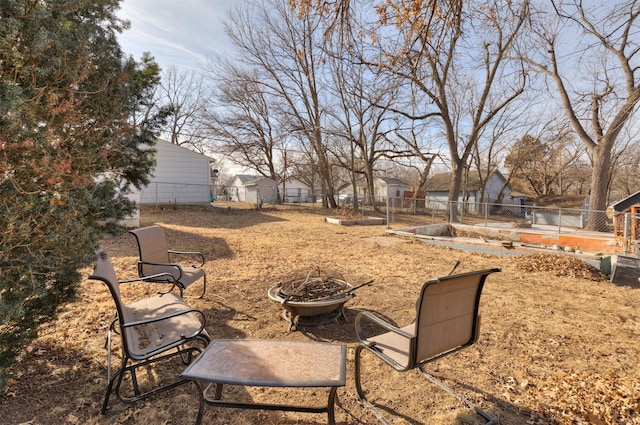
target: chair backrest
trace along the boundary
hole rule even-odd
[[[416,343],[415,363],[419,363],[440,355],[472,344],[477,340],[479,328],[479,302],[484,283],[488,275],[501,270],[495,268],[442,277],[427,281],[423,286],[416,306],[417,310],[415,323]]]
[[[159,226],[155,225],[147,227],[131,230],[130,233],[134,235],[137,241],[140,261],[143,263],[169,263],[169,248],[164,229]],[[165,267],[141,264],[139,268],[140,276],[146,276],[154,274],[175,271],[173,268],[168,269]]]
[[[109,257],[104,253],[99,255],[95,265],[93,274],[89,278],[89,279],[101,281],[107,285],[112,296],[112,298],[116,306],[117,314],[121,325],[129,320],[130,317],[129,310],[122,300],[121,298],[120,287],[113,265]]]
[[[99,280],[106,284],[110,291],[117,305],[121,304],[121,299],[120,290],[116,274],[112,263],[110,259],[106,254],[102,253],[98,257],[95,264],[93,274],[88,278],[94,280]]]

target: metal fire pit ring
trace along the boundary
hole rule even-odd
[[[357,288],[345,282],[345,287],[343,293],[336,297],[316,301],[312,300],[306,301],[293,301],[289,300],[281,293],[279,284],[272,286],[268,291],[268,296],[272,301],[280,303],[284,309],[282,316],[289,324],[289,332],[298,326],[318,326],[334,322],[344,316],[344,304],[355,296],[354,290]],[[303,319],[315,317],[325,314],[329,315],[331,313],[336,313],[331,315],[325,320],[317,321]]]

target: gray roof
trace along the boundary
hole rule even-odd
[[[405,181],[399,178],[391,177],[378,177],[382,180],[388,185],[405,186],[409,186],[409,184]]]
[[[426,188],[427,192],[448,192],[452,174],[448,172],[442,173],[435,174],[426,181]],[[481,189],[481,181],[475,175],[475,173],[470,173],[469,178],[466,184],[463,183],[467,190],[472,191],[477,191]],[[500,176],[504,181],[504,176],[498,171],[491,173]]]
[[[244,185],[249,185],[256,184],[262,180],[267,179],[272,180],[267,177],[262,176],[258,175],[245,175],[239,174],[235,176],[235,177],[240,180],[241,184]]]
[[[639,191],[613,204],[612,207],[615,212],[624,212],[629,210],[632,206],[640,204],[640,191]]]

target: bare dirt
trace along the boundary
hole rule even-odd
[[[141,225],[159,224],[165,228],[172,248],[204,251],[209,285],[205,299],[186,300],[207,315],[206,327],[212,338],[256,338],[327,341],[348,344],[347,386],[338,390],[341,407],[336,407],[337,424],[375,424],[375,418],[358,404],[353,381],[354,316],[361,310],[373,310],[404,326],[413,319],[417,293],[424,280],[446,274],[456,259],[462,261],[458,272],[499,266],[503,272],[489,276],[481,301],[482,327],[479,341],[473,346],[429,364],[427,370],[500,419],[501,424],[640,424],[640,312],[640,289],[615,285],[578,259],[552,255],[506,257],[460,251],[386,235],[385,226],[341,226],[324,222],[325,212],[316,209],[280,208],[271,210],[193,209],[142,210]],[[66,303],[57,320],[40,329],[40,334],[13,368],[10,383],[0,394],[0,423],[14,424],[192,424],[197,414],[196,386],[190,384],[134,404],[125,404],[113,396],[106,416],[99,414],[106,383],[105,333],[114,316],[114,306],[106,287],[99,282],[84,280],[77,298]],[[397,373],[366,353],[363,364],[363,382],[369,398],[379,405],[393,424],[473,424],[481,422],[463,404],[427,381],[416,371]],[[266,296],[269,287],[295,269],[313,266],[340,271],[353,286],[374,279],[372,284],[358,289],[356,297],[346,302],[346,320],[289,332],[278,305]],[[326,424],[326,415],[302,413],[205,408],[205,424]],[[326,390],[232,388],[228,397],[256,401],[318,404],[326,400]],[[137,249],[132,235],[104,240],[103,247],[112,258],[120,279],[136,277]],[[184,366],[176,361],[150,369],[142,381],[179,373]],[[135,284],[123,290],[130,299],[152,293],[157,287]],[[394,229],[419,224],[419,217],[394,217]]]

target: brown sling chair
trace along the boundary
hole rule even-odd
[[[163,228],[155,225],[130,231],[135,236],[139,250],[138,273],[140,277],[147,277],[152,275],[163,274],[159,278],[146,279],[151,282],[175,282],[180,287],[181,297],[185,289],[198,280],[203,279],[203,292],[196,298],[202,298],[206,291],[206,274],[202,267],[206,261],[203,253],[192,251],[181,251],[169,249],[167,239]],[[185,258],[198,257],[200,264],[196,265],[183,265],[177,262],[170,261],[181,256]],[[174,279],[167,279],[167,274],[171,275]]]
[[[381,423],[390,424],[387,420],[373,404],[367,400],[362,387],[361,368],[361,352],[365,348],[396,370],[402,372],[416,368],[432,382],[466,404],[477,413],[487,420],[486,424],[498,424],[498,420],[454,391],[424,369],[425,364],[474,344],[479,337],[479,302],[484,283],[488,275],[501,270],[494,268],[431,279],[423,285],[416,306],[416,314],[414,322],[402,328],[395,326],[372,312],[366,311],[358,313],[355,320],[356,333],[360,342],[355,352],[355,380],[356,388],[361,404],[372,412]],[[362,326],[367,322],[376,329],[381,329],[387,332],[373,336],[366,336]]]
[[[125,283],[144,281],[144,279],[118,280],[112,264],[107,255],[101,252],[98,257],[93,274],[88,278],[105,283],[109,289],[116,307],[116,317],[112,322],[108,331],[106,344],[107,352],[107,370],[108,384],[100,414],[105,414],[114,383],[116,393],[123,402],[133,402],[189,382],[178,377],[184,366],[177,371],[175,379],[167,379],[170,383],[150,389],[145,388],[143,392],[136,372],[138,368],[179,356],[181,360],[180,364],[190,363],[192,358],[208,345],[210,339],[205,329],[205,315],[199,310],[193,309],[184,302],[181,297],[172,292],[164,292],[151,297],[125,304],[121,297],[121,285]],[[111,340],[112,332],[121,335],[122,366],[115,373],[111,374]],[[125,374],[129,374],[132,388],[127,389],[131,392],[124,396],[121,388]]]

